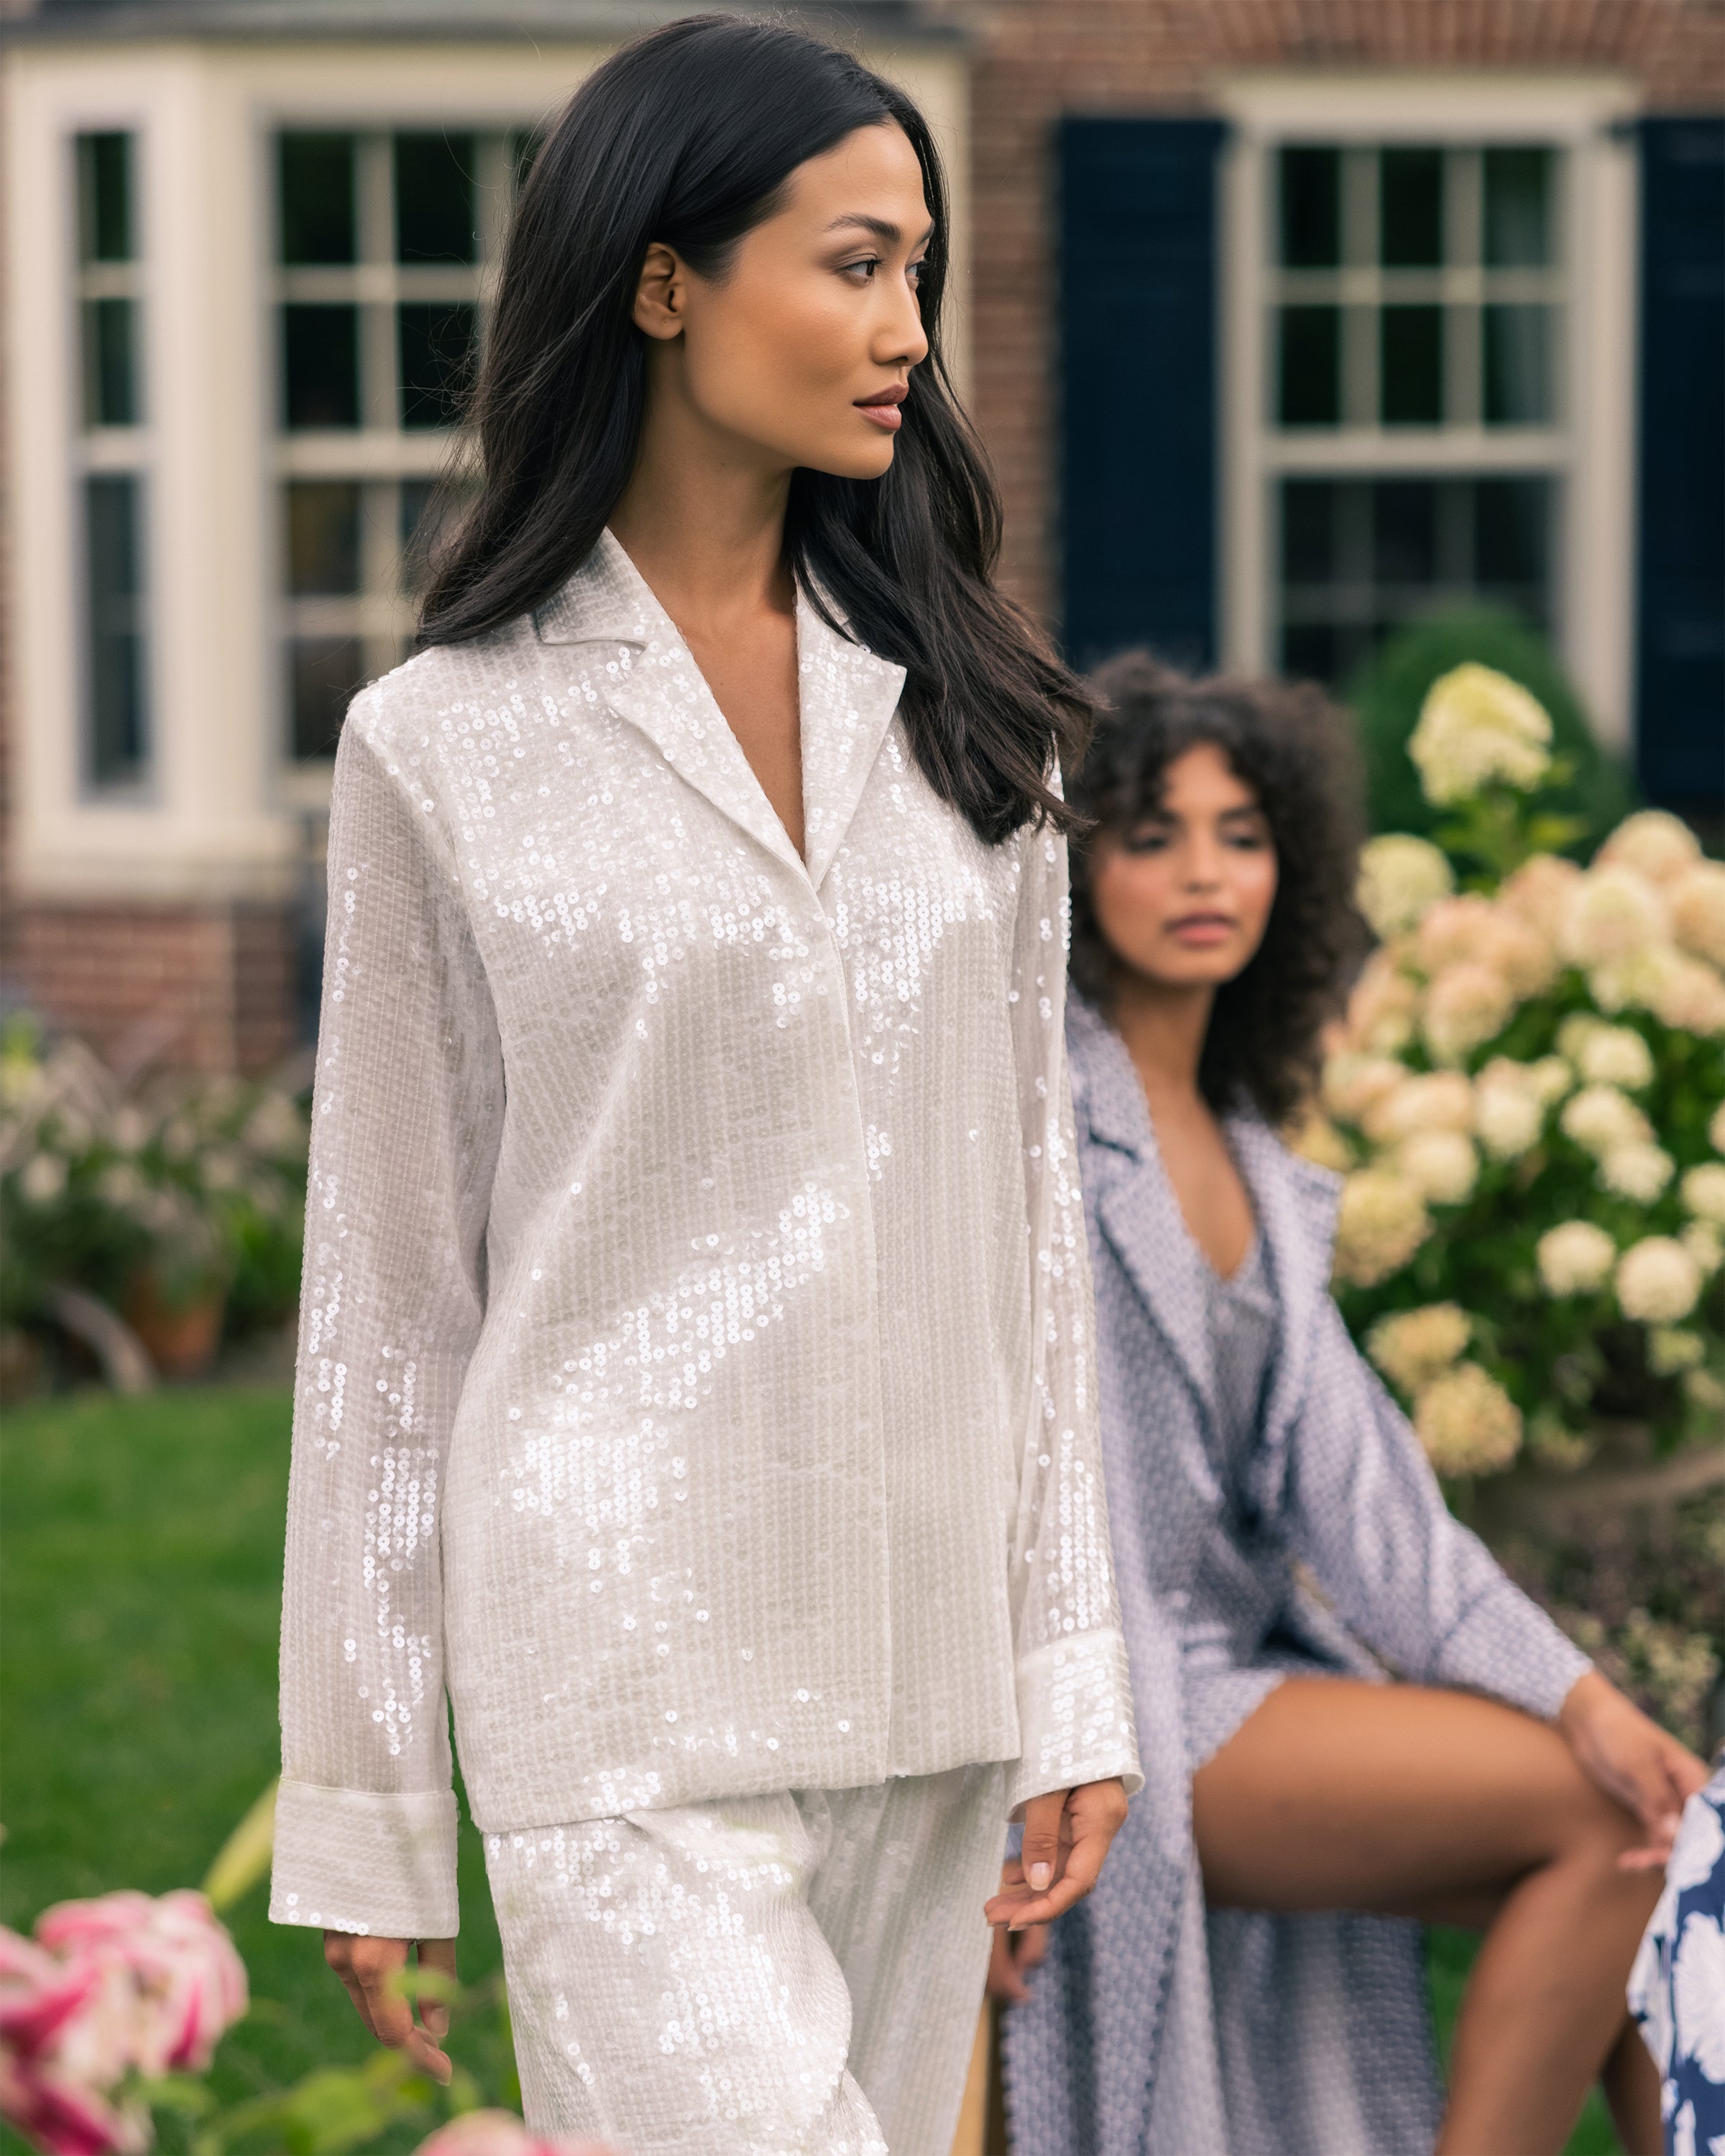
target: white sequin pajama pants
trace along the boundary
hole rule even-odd
[[[1005,1768],[997,1763],[856,1789],[782,1793],[486,1836],[487,1865],[502,1938],[526,2119],[536,2134],[602,2137],[623,2156],[946,2156],[957,2121],[989,1948],[982,1905],[996,1890],[1004,1849]]]

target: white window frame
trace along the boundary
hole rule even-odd
[[[1625,124],[1639,107],[1637,86],[1620,75],[1445,71],[1420,75],[1358,71],[1231,74],[1215,85],[1219,104],[1233,124],[1222,172],[1220,539],[1217,572],[1222,649],[1230,665],[1259,673],[1275,668],[1276,488],[1285,474],[1338,476],[1548,472],[1558,484],[1553,593],[1558,646],[1606,742],[1624,748],[1630,740],[1634,618],[1634,456],[1636,167]],[[1563,293],[1553,424],[1542,428],[1361,425],[1282,430],[1274,422],[1274,189],[1276,153],[1286,142],[1352,146],[1548,144],[1562,153],[1557,217]],[[1461,289],[1478,271],[1443,271],[1445,297],[1478,296]],[[1371,298],[1377,271],[1349,272],[1349,298]]]
[[[270,350],[273,356],[274,530],[282,534],[286,486],[295,479],[353,481],[362,487],[360,590],[356,597],[293,596],[288,590],[289,565],[280,535],[272,550],[277,650],[275,732],[277,798],[299,809],[316,809],[328,800],[329,759],[295,757],[285,659],[293,634],[354,636],[373,654],[410,639],[417,624],[417,603],[402,588],[403,548],[398,513],[385,529],[371,512],[380,490],[418,480],[438,480],[460,446],[458,429],[403,428],[398,416],[395,314],[398,301],[430,300],[476,305],[482,343],[495,295],[511,203],[511,140],[543,125],[544,114],[529,109],[511,121],[482,110],[470,120],[447,110],[429,123],[397,111],[367,116],[324,110],[272,115],[268,137]],[[395,135],[418,131],[472,134],[478,138],[475,180],[480,249],[472,264],[401,264],[395,260],[392,146]],[[355,138],[356,261],[350,265],[285,265],[279,252],[279,137],[297,132],[344,134]],[[280,310],[295,302],[355,304],[358,309],[358,428],[288,429]]]

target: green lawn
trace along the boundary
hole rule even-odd
[[[121,1401],[97,1392],[46,1400],[8,1412],[0,1435],[0,1705],[5,1741],[0,1810],[8,1834],[0,1877],[0,1920],[23,1930],[48,1902],[131,1885],[155,1892],[198,1881],[233,1825],[276,1771],[275,1671],[290,1403],[281,1392],[190,1389]],[[230,2036],[218,2061],[218,2082],[228,2097],[367,2056],[371,2044],[322,1963],[316,1938],[268,1924],[261,1886],[228,1915],[257,1998],[273,2006]],[[465,1825],[461,1852],[462,1974],[470,1979],[495,1970],[500,1957],[477,1835]],[[1446,2035],[1472,1949],[1463,1934],[1434,1934],[1433,1998]],[[1568,2156],[1609,2156],[1617,2145],[1595,2097]],[[411,2148],[419,2135],[407,2130],[372,2145],[381,2150]],[[0,2149],[23,2146],[0,2129]]]

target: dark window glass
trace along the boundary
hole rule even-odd
[[[476,310],[471,304],[404,303],[397,308],[403,428],[420,430],[457,425],[461,420],[465,394],[470,385],[476,341]]]
[[[331,133],[286,133],[279,137],[281,259],[286,264],[340,264],[356,260],[355,170],[354,139],[351,135]]]
[[[1433,147],[1386,148],[1380,155],[1380,259],[1384,267],[1439,267],[1444,260],[1444,159],[1442,151]]]
[[[1290,480],[1283,483],[1281,526],[1282,574],[1285,583],[1302,585],[1330,582],[1336,574],[1337,556],[1336,520],[1336,483],[1329,480]]]
[[[1330,305],[1294,305],[1280,309],[1278,414],[1283,425],[1335,425],[1340,418],[1340,308]]]
[[[85,262],[121,262],[134,259],[132,183],[132,137],[126,133],[87,134],[79,138],[80,252]]]
[[[361,486],[355,481],[291,481],[286,489],[288,589],[294,596],[357,594],[361,586]]]
[[[352,428],[359,424],[357,365],[357,309],[351,305],[290,304],[283,308],[286,424],[290,429]]]
[[[1337,680],[1343,668],[1341,634],[1334,624],[1323,623],[1287,624],[1281,634],[1281,672],[1291,677],[1330,683]]]
[[[1381,411],[1385,425],[1440,424],[1443,414],[1443,311],[1439,305],[1385,305],[1380,316]]]
[[[302,638],[291,639],[288,646],[291,750],[295,760],[305,761],[333,757],[347,708],[365,680],[362,649],[358,638]]]
[[[1378,481],[1373,489],[1373,562],[1374,581],[1384,585],[1430,584],[1436,580],[1438,573],[1437,484],[1427,480]]]
[[[1333,148],[1289,146],[1280,153],[1281,259],[1290,268],[1330,268],[1340,262],[1340,153]]]
[[[1508,146],[1486,149],[1483,154],[1484,222],[1484,260],[1487,267],[1526,267],[1546,265],[1551,259],[1551,194],[1552,152],[1543,147]]]
[[[473,174],[476,160],[473,135],[436,133],[396,135],[393,143],[397,259],[403,264],[473,262],[478,254]]]
[[[1478,480],[1474,486],[1474,547],[1476,577],[1481,587],[1499,588],[1527,603],[1535,598],[1543,613],[1549,572],[1551,484],[1543,476],[1522,475]]]
[[[517,196],[524,187],[545,140],[542,128],[515,131],[508,137],[508,150],[514,190]]]
[[[84,303],[85,420],[88,426],[129,426],[140,420],[136,356],[136,308],[134,300],[122,297],[105,297]]]
[[[97,786],[122,783],[141,777],[147,752],[146,673],[143,609],[141,481],[134,475],[90,475],[85,482],[87,577],[89,728],[87,747],[89,776]]]
[[[1541,305],[1488,305],[1483,311],[1484,418],[1490,424],[1543,424],[1552,419],[1549,310]]]

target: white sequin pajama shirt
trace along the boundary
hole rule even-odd
[[[896,711],[902,674],[798,606],[807,859],[793,850],[675,629],[610,535],[540,613],[475,644],[425,651],[356,700],[338,752],[330,838],[331,914],[316,1078],[282,1646],[284,1758],[271,1913],[282,1922],[410,1938],[455,1932],[455,1830],[446,1697],[473,1812],[495,1853],[521,1835],[810,1792],[857,1791],[999,1762],[1000,1824],[1030,1795],[1137,1768],[1100,1476],[1090,1286],[1064,1055],[1065,850],[1041,830],[988,847],[922,778]],[[517,1995],[523,2025],[542,2031],[549,2008]]]

